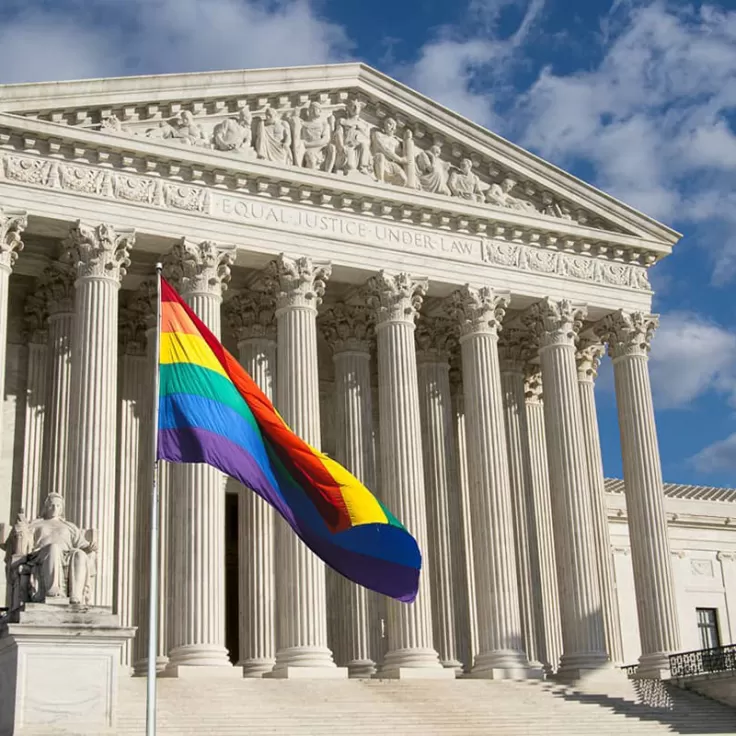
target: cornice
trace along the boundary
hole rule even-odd
[[[291,202],[334,212],[360,215],[484,239],[483,259],[495,265],[602,282],[649,292],[646,270],[661,254],[660,245],[638,237],[588,228],[561,220],[534,216],[431,194],[255,161],[243,161],[192,148],[180,148],[143,139],[124,138],[0,114],[0,156],[3,160],[0,178],[43,187],[68,188],[79,193],[113,197],[133,203],[156,204],[154,195],[146,202],[143,190],[164,182],[182,192],[178,209],[206,212],[206,200],[211,192],[253,195],[275,201]],[[126,182],[122,189],[111,184],[111,175]],[[19,166],[27,172],[18,174]],[[30,171],[38,169],[36,178]]]
[[[391,115],[397,119],[399,131],[409,124],[417,139],[445,138],[450,145],[456,162],[463,157],[470,157],[481,171],[491,171],[500,176],[510,175],[518,180],[520,190],[543,188],[553,196],[562,198],[574,208],[581,208],[641,237],[650,238],[669,248],[681,238],[678,233],[538,157],[387,76],[363,64],[340,64],[323,66],[121,78],[47,84],[0,86],[0,109],[30,116],[43,115],[71,127],[87,125],[116,109],[121,111],[124,119],[138,120],[141,113],[152,125],[176,110],[203,112],[208,116],[231,113],[252,101],[261,106],[271,104],[276,108],[301,104],[311,98],[337,103],[344,101],[349,93],[357,93],[376,107],[379,118]]]

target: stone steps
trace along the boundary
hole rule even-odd
[[[672,734],[736,734],[736,711],[688,692],[658,683],[634,683],[618,680],[604,686],[575,689],[548,682],[493,682],[472,680],[408,682],[372,680],[325,681],[283,681],[227,679],[213,680],[158,680],[158,732],[161,736],[195,734],[254,736],[339,736],[345,735],[436,736],[525,736],[533,734],[610,736]],[[117,735],[143,734],[145,721],[145,679],[127,678],[121,680]]]

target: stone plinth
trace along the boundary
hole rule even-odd
[[[21,729],[62,727],[66,730],[77,728],[102,733],[113,730],[116,717],[119,665],[122,647],[135,635],[135,629],[122,627],[110,608],[63,605],[55,604],[28,604],[20,614],[18,623],[5,624],[0,630],[0,736],[9,736]]]

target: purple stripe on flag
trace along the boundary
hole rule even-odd
[[[292,526],[296,526],[296,521],[292,511],[251,454],[225,437],[196,427],[174,429],[161,429],[158,434],[158,458],[177,463],[204,463],[209,464],[237,480],[255,492],[276,508]]]

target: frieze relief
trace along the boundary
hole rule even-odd
[[[457,233],[448,228],[449,217],[421,218],[422,224],[437,227],[442,233],[376,220],[361,219],[337,211],[332,201],[323,197],[315,203],[305,190],[299,192],[299,199],[311,204],[320,204],[328,209],[322,213],[268,201],[256,202],[204,186],[129,172],[6,153],[0,159],[0,177],[23,183],[158,207],[208,215],[241,222],[259,222],[276,227],[306,230],[370,242],[379,241],[398,248],[485,262],[492,265],[646,291],[650,290],[646,267],[635,264],[604,260],[591,254],[565,252],[557,249],[555,239],[547,238],[543,244],[531,245],[500,239],[504,237],[517,239],[520,233],[496,228],[498,236],[493,239],[468,233],[469,222],[456,221]],[[359,213],[384,215],[394,209],[363,201],[358,209]],[[352,211],[355,204],[344,196],[340,201],[345,210]],[[258,185],[255,191],[271,195]],[[360,164],[359,150],[353,163]]]
[[[51,112],[38,117],[57,122],[64,122],[119,135],[147,137],[174,145],[209,149],[233,156],[371,180],[513,210],[518,212],[577,222],[597,229],[619,232],[617,227],[572,205],[529,181],[522,181],[518,173],[501,169],[490,158],[467,150],[377,104],[351,93],[342,92],[335,95],[316,93],[293,99],[283,95],[272,100],[263,97],[161,105],[149,105],[82,112],[75,116]]]

